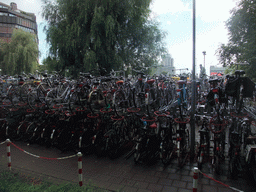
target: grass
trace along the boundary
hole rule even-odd
[[[46,181],[39,178],[32,177],[25,174],[12,172],[13,171],[7,171],[5,170],[0,173],[0,191],[3,192],[86,192],[101,192],[105,191],[89,184],[81,187],[76,184],[67,182],[65,183],[60,184],[56,184],[52,182]]]

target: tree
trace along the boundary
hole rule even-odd
[[[56,71],[60,72],[62,70],[62,66],[61,66],[59,61],[55,58],[53,58],[49,56],[43,60],[42,63],[43,65],[39,68],[41,68],[42,72],[46,70],[50,72],[50,73],[54,71]]]
[[[39,56],[37,40],[35,35],[28,32],[26,32],[20,29],[14,29],[12,34],[12,38],[10,42],[8,43],[5,42],[1,42],[1,56],[2,54],[1,68],[3,72],[3,74],[10,74],[8,75],[21,74],[22,72],[29,73],[33,73],[36,69],[38,66],[38,54]]]
[[[106,1],[100,0],[58,0],[53,3],[48,0],[43,0],[44,4],[43,11],[43,16],[48,23],[45,29],[47,37],[47,41],[50,45],[50,56],[57,58],[63,69],[68,68],[74,76],[80,71],[89,71],[96,68],[101,69],[105,68],[108,73],[112,69],[116,70],[123,69],[124,64],[134,66],[145,63],[145,66],[150,66],[158,61],[159,56],[165,51],[162,41],[164,37],[164,33],[160,31],[156,22],[148,19],[150,12],[149,6],[152,0],[133,0],[129,1],[121,0],[110,0]]]
[[[256,71],[256,11],[256,0],[241,0],[237,6],[231,11],[232,15],[230,19],[226,23],[229,33],[229,41],[227,45],[222,44],[217,51],[219,56],[219,60],[223,66],[230,65],[233,63],[240,63],[247,62],[250,64],[242,67],[246,72],[247,75],[252,78],[256,78],[255,69]]]

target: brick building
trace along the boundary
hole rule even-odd
[[[0,37],[3,41],[8,42],[11,40],[12,33],[15,28],[24,30],[25,31],[35,34],[37,37],[37,28],[36,17],[34,13],[29,13],[18,9],[16,3],[12,2],[8,5],[4,4],[5,3],[0,2]],[[38,42],[38,37],[37,40]]]

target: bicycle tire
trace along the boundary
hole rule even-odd
[[[163,147],[160,147],[160,158],[162,162],[165,166],[169,165],[171,161],[171,159],[174,153],[174,147],[173,143],[169,140],[164,140],[166,141],[162,141],[160,145],[161,146]]]
[[[20,94],[18,92],[17,88],[15,86],[11,85],[12,86],[9,86],[7,93],[7,97],[10,101],[13,106],[17,106],[17,104],[21,101],[19,100]]]
[[[231,157],[230,161],[229,162],[229,172],[230,176],[232,179],[236,179],[238,178],[238,174],[239,174],[237,161],[236,157]]]
[[[51,109],[54,105],[55,104],[54,100],[56,99],[56,92],[55,94],[54,90],[50,90],[45,97],[45,100],[47,106],[49,106],[47,107]]]
[[[125,100],[125,95],[123,91],[121,90],[119,90],[115,92],[113,96],[113,105],[115,105],[117,109],[121,109],[123,107],[121,106],[122,104]]]
[[[216,174],[220,174],[221,169],[220,168],[220,158],[217,154],[214,158],[215,158],[214,166],[214,170]]]
[[[139,162],[141,155],[140,148],[141,148],[140,144],[141,145],[140,143],[137,143],[135,148],[134,157],[134,161],[135,163],[139,163]]]

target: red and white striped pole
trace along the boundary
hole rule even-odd
[[[197,192],[198,184],[198,177],[199,171],[197,167],[194,167],[193,183],[193,192]]]
[[[11,171],[11,160],[10,147],[11,141],[8,139],[6,140],[7,144],[7,156],[8,166]]]
[[[79,180],[79,186],[82,186],[83,185],[82,178],[82,153],[80,152],[79,151],[77,155],[78,157],[78,166]]]

